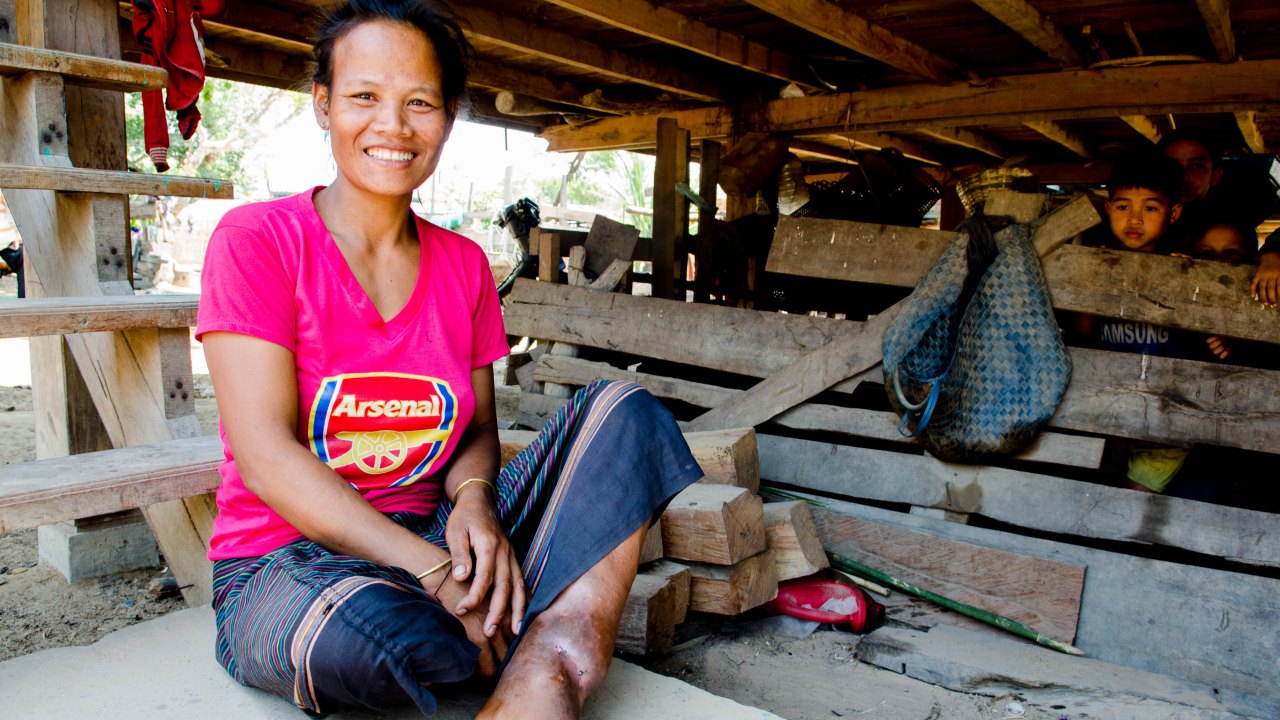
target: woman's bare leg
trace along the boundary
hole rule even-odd
[[[532,623],[503,673],[494,692],[476,718],[481,719],[516,718],[577,719],[588,695],[602,683],[608,670],[620,618],[635,575],[641,546],[646,528],[642,527],[563,591]]]

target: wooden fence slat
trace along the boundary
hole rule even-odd
[[[947,464],[928,457],[765,435],[757,435],[763,478],[804,488],[856,498],[975,513],[1021,527],[1062,534],[1176,547],[1254,565],[1280,567],[1280,526],[1272,514],[996,467]]]
[[[23,337],[145,328],[173,328],[190,327],[195,325],[198,295],[143,295],[138,296],[60,297],[28,298],[20,300],[0,300],[0,338]]]
[[[1066,245],[1042,258],[1044,272],[1055,308],[1280,344],[1280,315],[1262,306],[1247,294],[1255,268],[1202,260]],[[956,233],[849,222],[782,216],[766,267],[772,272],[913,288],[934,263],[944,247],[956,237]]]
[[[558,340],[755,377],[769,376],[806,351],[822,346],[852,321],[772,313],[591,291],[520,280],[507,301],[504,318],[510,333]],[[1197,442],[1269,452],[1280,449],[1280,423],[1268,421],[1280,412],[1280,373],[1218,364],[1069,347],[1074,375],[1050,427],[1173,443]],[[832,390],[849,391],[861,381],[882,382],[878,367],[860,377],[834,385]]]

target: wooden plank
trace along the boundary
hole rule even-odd
[[[1208,261],[1067,245],[1042,258],[1043,268],[1055,308],[1280,344],[1280,318],[1253,301],[1247,293],[1253,269]],[[781,217],[766,268],[773,272],[913,288],[937,259],[944,246],[956,236],[952,233],[800,218]]]
[[[852,560],[963,603],[1012,618],[1060,641],[1073,642],[1077,631],[1085,573],[1085,564],[1059,561],[951,540],[833,512],[819,507],[812,510],[813,518],[822,547]]]
[[[778,572],[779,581],[809,576],[830,565],[808,504],[803,501],[787,501],[783,502],[765,503],[764,508],[768,548],[772,552]]]
[[[1229,710],[1257,717],[1272,717],[1280,703],[1280,694],[1269,679],[1280,648],[1280,635],[1258,632],[1257,627],[1268,627],[1280,608],[1280,579],[1176,563],[990,529],[931,520],[869,506],[817,497],[832,511],[930,536],[1087,566],[1076,642],[1091,658],[1209,685],[1222,691],[1212,696]],[[1177,622],[1169,622],[1170,608],[1197,608]],[[1243,694],[1254,698],[1254,710],[1244,711],[1238,702]]]
[[[674,66],[661,66],[647,62],[627,53],[543,26],[537,26],[523,21],[514,13],[499,13],[471,4],[457,7],[458,15],[465,20],[461,25],[468,36],[588,71],[656,88],[679,96],[707,102],[724,98],[723,88],[706,78],[697,77]]]
[[[637,574],[633,581],[621,615],[615,642],[615,650],[628,654],[639,655],[664,652],[672,646],[676,621],[675,594],[669,578],[642,574]]]
[[[686,619],[690,598],[691,573],[688,566],[667,560],[661,560],[644,565],[640,570],[643,574],[667,578],[670,582],[673,593],[673,604],[676,610],[675,617],[676,624],[683,623]]]
[[[633,259],[639,238],[639,230],[633,226],[621,223],[596,213],[593,217],[584,245],[586,252],[585,269],[594,277],[599,278],[615,260],[623,260],[629,264]]]
[[[638,563],[643,564],[655,561],[661,560],[663,556],[663,549],[661,525],[661,517],[656,522],[647,529],[642,545]]]
[[[730,566],[699,563],[689,563],[691,578],[690,610],[723,615],[737,615],[768,602],[777,596],[777,584],[776,565],[769,550],[765,550],[758,554]]]
[[[1234,116],[1242,137],[1249,149],[1255,153],[1265,153],[1267,148],[1265,138],[1256,121],[1256,111],[1236,111]]]
[[[683,248],[683,241],[688,229],[688,200],[674,190],[676,183],[688,183],[688,163],[689,147],[688,136],[670,118],[658,118],[657,123],[658,150],[654,173],[653,261],[653,281],[652,296],[659,298],[676,298],[675,273],[684,266],[676,257],[678,251]]]
[[[939,128],[921,128],[920,132],[928,136],[947,143],[977,150],[1000,160],[1004,160],[1010,155],[998,142],[977,133],[961,128]]]
[[[768,101],[754,113],[744,113],[736,129],[733,113],[723,106],[666,112],[696,140],[727,138],[734,132],[818,133],[847,131],[853,122],[859,131],[888,132],[926,127],[989,126],[1039,120],[1065,120],[1145,114],[1233,112],[1239,110],[1275,111],[1280,103],[1273,90],[1280,81],[1280,60],[1253,60],[1226,64],[1179,65],[1070,71],[1001,77],[982,84],[958,83],[942,86],[924,84]],[[549,127],[540,132],[552,151],[623,149],[654,146],[655,138],[651,117],[606,118],[590,125]]]
[[[761,500],[745,489],[730,486],[693,484],[673,498],[664,512],[662,526],[664,555],[670,558],[724,565],[733,564],[763,551],[767,545]]]
[[[1066,38],[1060,33],[1052,21],[1043,15],[1025,0],[973,0],[976,4],[1017,33],[1052,59],[1065,66],[1078,67],[1083,64],[1081,56]]]
[[[934,152],[922,144],[903,138],[882,133],[870,132],[831,132],[827,133],[795,135],[799,138],[817,140],[826,144],[845,148],[851,150],[865,148],[878,150],[891,147],[900,151],[907,157],[931,165],[943,165]]]
[[[223,199],[233,199],[234,186],[228,181],[216,179],[76,168],[44,167],[0,164],[0,188],[12,189],[50,190],[59,192],[108,193]]]
[[[607,364],[574,358],[547,358],[538,363],[534,376],[569,385],[581,386],[599,379],[627,381],[642,385],[658,398],[679,400],[701,408],[716,407],[745,391],[616,368]],[[902,444],[915,442],[899,433],[900,418],[892,412],[843,407],[813,403],[805,403],[775,417],[772,422],[784,427],[837,433]],[[1012,459],[1025,461],[1093,468],[1100,466],[1105,443],[1103,439],[1043,431],[1034,442]],[[704,434],[694,432],[690,437]]]
[[[1176,547],[1252,565],[1280,567],[1280,527],[1272,514],[1001,468],[947,464],[928,457],[763,435],[759,436],[763,477],[774,481],[848,497],[975,513],[1020,527],[1061,534]]]
[[[504,312],[508,328],[519,327],[521,332],[755,377],[769,377],[805,352],[827,343],[848,321],[701,305],[616,294],[601,294],[519,280]],[[1262,421],[1271,413],[1280,412],[1280,376],[1273,372],[1206,363],[1069,347],[1074,370],[1072,382],[1049,426],[1161,442],[1199,442],[1270,452],[1280,445],[1280,425]],[[832,387],[838,391],[849,391],[862,381],[882,382],[878,369]],[[521,410],[541,396],[524,395]],[[726,347],[752,351],[723,352]]]
[[[191,327],[195,325],[198,295],[143,295],[139,296],[86,297],[53,297],[0,300],[0,338],[23,337],[118,330],[151,327],[178,328]]]
[[[161,68],[88,55],[0,42],[0,76],[10,76],[27,72],[50,73],[63,76],[65,83],[100,89],[124,92],[163,89],[167,83],[167,72]]]
[[[1221,62],[1228,63],[1236,60],[1236,44],[1231,22],[1228,0],[1195,0],[1204,21],[1206,30]]]
[[[1093,154],[1082,139],[1059,123],[1051,120],[1029,120],[1025,125],[1066,148],[1085,160],[1092,159]]]
[[[1162,133],[1156,124],[1147,115],[1124,115],[1119,118],[1152,143],[1157,144],[1161,141]]]
[[[646,0],[549,0],[553,4],[619,28],[744,69],[786,81],[813,87],[810,74],[787,53],[730,31],[713,27],[691,17]]]
[[[876,25],[828,0],[746,0],[752,5],[819,36],[893,67],[938,83],[947,83],[964,73],[955,64],[927,50]]]
[[[221,480],[216,468],[223,460],[221,442],[217,436],[200,436],[164,442],[0,466],[0,532],[7,533],[47,523],[121,511],[209,492],[215,489]]]
[[[745,489],[754,495],[759,490],[759,462],[754,428],[734,428],[707,432],[687,432],[685,438],[704,475],[699,483],[729,485]]]

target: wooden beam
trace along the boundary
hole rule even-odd
[[[1017,33],[1052,59],[1065,66],[1078,67],[1083,64],[1081,56],[1065,37],[1060,33],[1054,23],[1024,0],[972,0],[976,4]]]
[[[737,615],[772,600],[777,595],[778,587],[776,565],[769,550],[764,551],[731,566],[696,563],[688,563],[691,576],[690,610],[725,615]]]
[[[503,310],[509,333],[564,341],[759,378],[772,376],[801,355],[824,345],[859,322],[773,313],[604,293],[520,279]],[[1269,452],[1280,446],[1280,424],[1264,420],[1280,410],[1280,373],[1216,364],[1070,347],[1074,371],[1072,381],[1055,416],[1048,423],[1052,427],[1168,443],[1205,443]],[[839,392],[850,392],[862,382],[883,382],[877,369],[832,387]],[[725,353],[724,348],[752,349]]]
[[[599,379],[627,381],[642,385],[657,397],[682,401],[696,407],[709,409],[729,401],[745,391],[616,368],[607,364],[574,358],[544,356],[535,365],[534,377],[540,381],[582,386]],[[898,429],[900,418],[893,412],[805,403],[774,418],[772,423],[793,429],[829,432],[899,444],[910,444],[912,440],[903,436]],[[1043,432],[1038,439],[1013,458],[1021,461],[1095,468],[1100,466],[1103,449],[1103,439]],[[689,433],[686,437],[694,449],[695,438],[706,436],[714,438],[725,430],[707,433]],[[695,454],[704,470],[709,472],[706,458]],[[737,484],[752,490],[740,477]],[[755,457],[754,435],[750,452]],[[753,473],[758,486],[758,469]],[[737,466],[742,467],[746,463],[738,461]]]
[[[1067,245],[1041,259],[1055,308],[1280,344],[1280,318],[1259,313],[1257,303],[1245,293],[1255,269],[1208,261]],[[769,271],[813,277],[914,288],[953,237],[955,233],[783,216],[780,220],[767,265]]]
[[[1154,144],[1158,144],[1161,141],[1162,133],[1156,124],[1147,115],[1123,115],[1120,119]]]
[[[788,54],[729,31],[718,29],[692,18],[646,0],[549,0],[550,4],[565,8],[607,24],[751,71],[786,81],[813,87],[811,73],[805,72],[803,66]]]
[[[984,547],[865,520],[817,507],[811,513],[822,545],[845,557],[958,601],[1012,618],[1056,639],[1071,643],[1076,634],[1086,569],[1085,564]]]
[[[819,36],[890,66],[938,83],[948,83],[964,73],[953,63],[864,19],[829,0],[746,0],[752,5]]]
[[[920,132],[941,141],[977,150],[1000,160],[1006,159],[1009,155],[998,143],[989,138],[962,128],[922,128]]]
[[[618,114],[610,110],[599,108],[588,104],[585,99],[589,93],[574,83],[516,69],[506,65],[477,59],[471,65],[467,84],[494,90],[502,90],[524,94],[590,110],[595,113]]]
[[[724,97],[723,86],[683,71],[673,66],[658,66],[614,49],[544,27],[529,24],[509,14],[501,14],[470,4],[457,5],[460,16],[464,19],[463,28],[471,37],[589,71],[652,87],[681,96],[703,101],[715,101]]]
[[[1280,109],[1280,98],[1273,89],[1280,84],[1280,60],[1257,60],[1220,65],[1214,64],[1122,68],[1002,77],[981,85],[958,83],[946,86],[918,85],[769,101],[753,113],[742,113],[746,127],[736,128],[741,132],[823,133],[847,131],[852,124],[862,131],[887,132],[904,129],[1015,124],[1029,121],[1116,117],[1129,114],[1204,113]],[[541,132],[553,151],[648,147],[654,144],[653,118],[606,119],[583,127],[556,126]],[[663,113],[691,132],[693,139],[728,137],[734,130],[733,113],[723,106]]]
[[[1267,149],[1265,139],[1256,121],[1256,111],[1236,111],[1234,116],[1241,133],[1243,140],[1253,153],[1265,153]]]
[[[177,328],[194,326],[198,299],[197,295],[144,295],[79,298],[51,297],[16,300],[0,300],[0,338],[41,336],[85,332],[96,332],[151,327]]]
[[[1232,62],[1236,60],[1236,45],[1230,17],[1229,0],[1195,0],[1204,21],[1206,30],[1221,62]]]
[[[110,193],[225,199],[233,199],[234,186],[228,181],[216,179],[90,169],[54,167],[36,167],[20,165],[0,164],[0,188],[9,189],[50,190],[59,192]]]
[[[662,516],[663,549],[665,557],[724,565],[731,565],[764,551],[767,546],[767,536],[761,499],[745,488],[727,485],[695,483],[682,491],[671,500]]]
[[[129,92],[164,88],[167,83],[167,72],[161,68],[98,57],[5,43],[0,43],[0,76],[9,76],[26,72],[42,72],[61,75],[67,84],[99,89]]]
[[[205,37],[204,42],[206,76],[287,90],[305,91],[310,79],[307,54],[287,53],[251,46],[222,37]],[[119,21],[120,46],[123,56],[137,61],[143,50],[133,34],[131,23],[122,17]]]
[[[812,135],[796,135],[801,139],[813,139],[828,145],[847,148],[881,150],[887,148],[895,148],[907,157],[934,166],[943,164],[931,150],[923,145],[900,137],[875,132],[835,132]]]
[[[848,150],[818,142],[792,139],[789,143],[789,150],[797,156],[854,165],[858,164],[856,160]]]
[[[690,145],[688,132],[678,127],[675,122],[667,118],[659,118],[657,122],[658,149],[654,172],[653,209],[653,269],[652,296],[662,298],[676,298],[676,275],[686,264],[676,256],[684,251],[684,240],[688,232],[688,199],[674,190],[677,183],[687,183],[689,178],[688,164]]]
[[[1027,126],[1066,148],[1082,158],[1087,160],[1092,158],[1092,154],[1082,139],[1056,121],[1048,120],[1034,120],[1025,122]]]
[[[814,441],[759,435],[763,476],[773,481],[849,497],[938,508],[981,515],[1020,527],[1086,537],[1170,546],[1254,565],[1280,567],[1280,528],[1272,514],[1003,468],[943,463],[932,458],[864,448],[837,446]]]

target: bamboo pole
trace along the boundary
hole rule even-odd
[[[991,625],[1050,648],[1067,654],[1081,656],[1085,653],[1079,648],[1045,636],[1026,625],[1010,618],[962,603],[919,587],[856,562],[827,550],[827,555],[834,566],[841,571],[860,574],[871,579],[917,596],[946,608]]]

